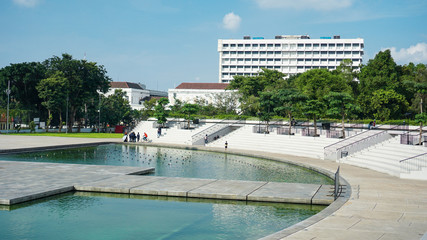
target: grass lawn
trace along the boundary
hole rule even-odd
[[[124,134],[116,133],[52,133],[48,132],[50,133],[10,133],[10,135],[30,136],[44,136],[63,137],[69,137],[88,138],[122,138]]]

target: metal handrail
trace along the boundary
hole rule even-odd
[[[379,132],[356,141],[340,147],[334,150],[328,150],[324,149],[325,159],[332,154],[329,153],[333,152],[336,153],[336,160],[349,155],[349,151],[342,151],[343,149],[347,149],[352,150],[351,154],[352,153],[362,150],[364,148],[356,150],[354,146],[361,146],[361,143],[366,142],[370,140],[384,136],[384,139],[381,139],[375,143],[374,144],[384,141],[388,139],[386,135],[385,134],[390,130],[392,130],[401,126],[402,125],[397,125],[389,129]],[[360,136],[360,134],[359,134],[355,136]]]
[[[427,159],[421,159],[419,158],[427,155],[427,153],[423,153],[418,155],[401,160],[399,162],[402,174],[403,173],[409,173],[412,171],[419,171],[427,167]],[[409,161],[412,160],[414,161]]]
[[[191,138],[193,143],[200,139],[204,137],[204,135],[208,133],[208,132],[214,128],[215,128],[220,125],[222,125],[226,122],[224,121],[230,121],[226,119],[223,120],[206,129],[193,135]],[[232,125],[245,120],[236,120],[237,121],[229,123],[227,124]],[[218,130],[214,132],[212,132],[214,133],[218,132]],[[208,134],[211,135],[212,133],[210,133]]]
[[[341,147],[339,148],[336,149],[339,150],[345,147],[347,147],[353,145],[357,143],[365,140],[369,138],[376,137],[378,135],[382,134],[401,126],[402,125],[396,125],[395,127],[385,130],[382,131],[373,135],[371,135],[362,139],[361,139],[357,141]]]
[[[427,152],[425,153],[424,153],[411,157],[404,159],[399,161],[399,163],[404,162],[408,160],[409,160],[422,156],[427,154]]]
[[[367,133],[367,131],[363,132],[362,132],[359,134],[354,135],[346,138],[341,141],[334,143],[331,144],[326,146],[325,148],[324,146],[324,149],[328,148],[334,145],[336,145],[342,142],[343,141],[347,141],[349,139],[353,138],[357,136],[360,136],[362,134]]]

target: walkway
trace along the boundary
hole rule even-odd
[[[405,180],[371,170],[345,164],[341,164],[341,174],[349,183],[352,189],[350,198],[342,207],[335,211],[332,205],[327,208],[332,214],[327,215],[323,212],[269,237],[273,239],[361,239],[365,240],[374,239],[420,239],[427,230],[427,181]],[[332,172],[336,171],[338,163],[330,161],[272,153],[234,150],[231,144],[227,152],[249,155],[266,157],[282,161],[286,159],[295,163],[322,169]],[[37,147],[49,146],[43,143],[43,137],[26,137],[21,139],[19,144],[24,146],[28,143],[36,143]],[[0,149],[4,148],[6,142],[13,141],[9,136],[0,135]],[[197,149],[207,150],[224,151],[223,148],[216,148],[198,147]],[[314,224],[308,226],[306,221],[310,221]],[[60,137],[56,142],[65,142]],[[181,145],[168,145],[172,147]],[[295,233],[291,232],[301,229]]]

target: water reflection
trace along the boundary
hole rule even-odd
[[[241,180],[262,181],[291,182],[321,184],[332,184],[332,179],[311,170],[283,163],[263,159],[240,156],[223,153],[218,153],[181,149],[152,147],[137,145],[110,144],[101,146],[41,152],[16,154],[12,155],[4,155],[0,156],[0,160],[27,161],[50,162],[105,165],[148,167],[154,167],[155,171],[152,175],[160,176],[175,177],[205,178],[216,179]]]

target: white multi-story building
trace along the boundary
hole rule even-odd
[[[246,35],[243,39],[218,39],[219,65],[219,83],[229,83],[235,75],[248,76],[255,76],[263,68],[275,70],[291,75],[304,72],[311,69],[318,69],[322,68],[332,70],[336,69],[344,59],[350,59],[353,63],[353,68],[359,69],[364,53],[364,40],[360,38],[354,39],[341,39],[340,36],[326,37],[322,37],[319,39],[312,39],[307,35],[286,35],[282,36],[276,36],[275,39],[265,39],[261,37],[256,37],[252,38]]]

